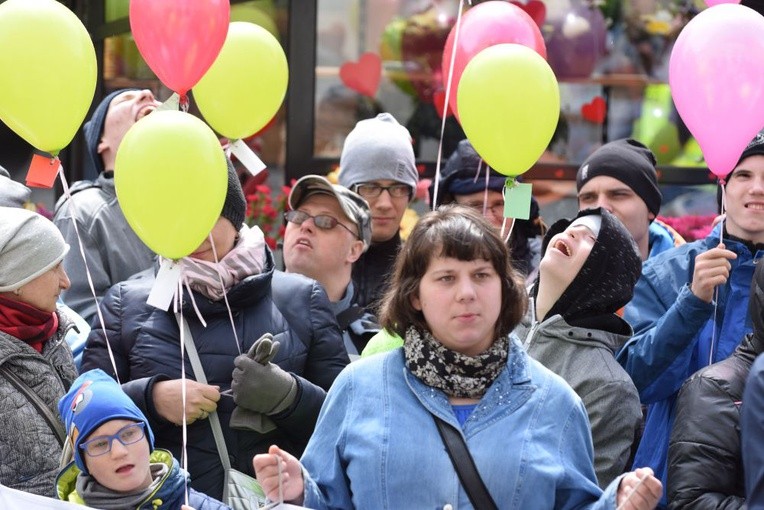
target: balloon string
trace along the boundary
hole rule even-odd
[[[111,364],[114,371],[114,375],[117,382],[121,384],[114,356],[108,336],[106,327],[99,300],[96,293],[91,272],[88,263],[78,225],[79,214],[76,202],[72,197],[69,186],[61,166],[59,164],[59,175],[65,196],[71,210],[71,218],[78,244],[79,251],[84,264],[88,285],[96,305],[96,311],[103,334]]]
[[[214,259],[216,263],[216,271],[221,288],[228,315],[237,349],[239,354],[241,354],[241,347],[234,321],[230,305],[227,299],[227,294],[223,280],[219,268],[219,262],[214,241],[210,232],[209,237],[211,245]]]
[[[442,115],[441,128],[438,151],[437,152],[435,180],[434,185],[432,207],[434,211],[437,206],[439,189],[440,173],[442,158],[443,143],[448,109],[453,79],[453,72],[460,29],[462,13],[464,6],[464,0],[460,0],[458,10],[456,23],[454,28],[455,32],[453,48],[450,58],[450,66],[446,83],[445,98]]]
[[[187,389],[185,369],[185,344],[186,340],[184,332],[183,322],[184,318],[179,305],[180,297],[182,295],[183,277],[183,269],[181,265],[181,278],[178,280],[175,294],[173,298],[173,309],[179,325],[181,357],[181,391],[182,413],[182,436],[181,467],[188,473],[187,440],[187,417],[186,413],[187,393]],[[185,504],[188,505],[188,477],[184,477],[184,482]]]
[[[717,318],[719,295],[719,285],[714,290],[714,308],[712,324],[712,335],[710,351],[709,352],[708,365],[713,364],[714,354],[716,348],[717,338]],[[721,193],[721,214],[719,240],[721,245],[724,241],[723,233],[724,231],[724,225],[726,210],[726,184],[724,179],[720,179]]]
[[[183,93],[184,94],[180,94],[179,101],[179,107],[181,112],[187,113],[189,108],[189,100],[187,94]]]

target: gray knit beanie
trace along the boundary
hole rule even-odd
[[[359,121],[346,138],[340,158],[339,184],[353,190],[353,185],[376,180],[392,180],[409,185],[413,192],[419,180],[411,138],[407,129],[398,123],[390,113],[382,113],[371,119]]]
[[[12,207],[0,207],[0,292],[14,291],[56,266],[65,256],[69,248],[60,232],[51,221],[36,213],[25,209]]]
[[[241,229],[243,225],[246,212],[246,202],[238,175],[230,159],[226,157],[228,176],[228,183],[226,195],[222,210],[220,215],[226,218],[233,224],[237,231]]]

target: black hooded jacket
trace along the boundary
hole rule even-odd
[[[749,304],[749,311],[753,324],[753,333],[747,335],[729,358],[702,369],[686,381],[677,397],[675,419],[670,438],[668,457],[667,494],[670,509],[739,509],[745,506],[745,494],[740,433],[740,411],[746,379],[755,358],[764,351],[764,268],[758,264],[754,277]]]

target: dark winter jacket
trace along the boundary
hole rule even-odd
[[[273,269],[272,257],[269,251],[264,273],[248,277],[230,289],[227,295],[241,347],[237,349],[224,301],[211,301],[195,291],[193,297],[208,326],[204,328],[196,316],[188,295],[183,295],[183,316],[188,323],[209,384],[219,386],[222,392],[231,388],[235,357],[244,352],[264,333],[269,332],[282,344],[273,362],[298,377],[298,393],[294,403],[286,411],[270,417],[277,426],[276,430],[267,434],[231,429],[228,425],[235,404],[231,398],[222,397],[218,403],[218,411],[233,467],[253,475],[252,458],[254,454],[265,452],[270,445],[277,444],[299,457],[312,432],[327,390],[344,366],[349,362],[339,330],[324,290],[319,284],[300,275],[282,273]],[[158,415],[151,399],[153,384],[158,381],[181,378],[179,330],[174,314],[149,306],[146,301],[154,281],[153,275],[120,283],[109,291],[103,301],[103,312],[108,335],[123,388],[146,414],[154,431],[158,447],[169,449],[176,458],[181,458],[182,430]],[[188,426],[188,462],[193,488],[217,499],[221,499],[224,475],[208,420],[200,420]],[[91,332],[83,358],[82,371],[98,368],[113,374],[102,328],[96,328]],[[193,378],[193,371],[187,358],[185,368],[187,377]]]
[[[685,383],[677,397],[674,424],[670,438],[668,460],[667,495],[670,509],[740,509],[745,505],[745,496],[740,433],[740,409],[746,379],[755,357],[764,351],[764,342],[749,333],[729,358],[700,370]]]
[[[352,278],[356,292],[356,304],[367,309],[371,313],[376,315],[377,307],[386,287],[386,283],[392,272],[396,257],[402,243],[399,231],[394,237],[387,241],[371,244],[367,251],[353,264]]]

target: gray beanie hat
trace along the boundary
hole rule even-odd
[[[9,173],[0,165],[0,206],[9,207],[21,207],[30,200],[31,190],[26,186],[11,179]]]
[[[340,158],[339,184],[352,190],[354,185],[375,180],[391,180],[409,185],[414,190],[419,180],[411,138],[407,129],[399,124],[390,113],[382,113],[371,119],[359,121],[346,138]]]
[[[51,221],[36,213],[25,209],[12,207],[0,207],[0,292],[14,291],[56,266],[65,256],[69,248],[60,232]]]

